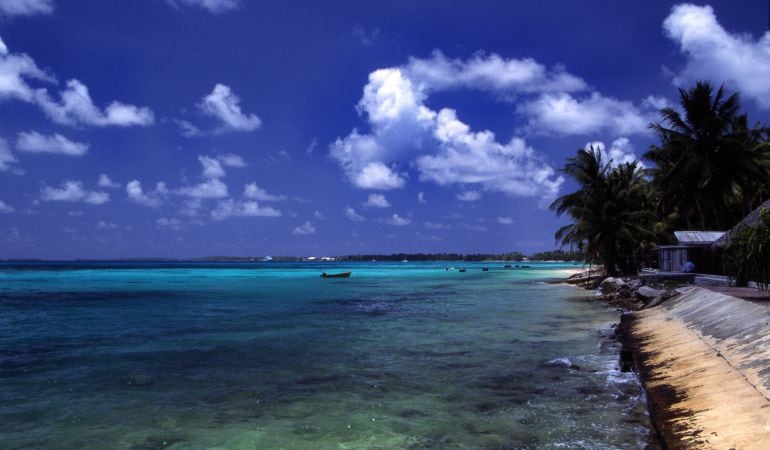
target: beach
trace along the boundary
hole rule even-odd
[[[285,264],[277,263],[101,263],[4,265],[0,271],[2,393],[0,445],[5,448],[479,448],[491,447],[584,448],[644,448],[649,434],[644,397],[635,375],[618,371],[619,344],[613,336],[618,314],[588,291],[552,282],[575,268],[571,263],[528,263],[531,268],[506,270],[499,263],[422,263]],[[350,279],[321,279],[320,273],[353,270]],[[450,265],[467,271],[444,270]]]

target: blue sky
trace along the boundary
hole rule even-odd
[[[658,1],[545,1],[259,2],[244,0],[141,0],[127,1],[0,0],[0,258],[195,257],[209,255],[332,255],[353,253],[538,251],[555,248],[553,232],[565,222],[546,208],[552,199],[575,188],[557,172],[577,149],[598,142],[615,162],[637,159],[655,140],[647,128],[661,106],[676,104],[678,86],[688,87],[703,78],[741,92],[751,121],[766,123],[770,100],[770,39],[767,2],[755,0],[690,4]]]

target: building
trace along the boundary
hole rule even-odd
[[[722,269],[711,249],[712,244],[723,236],[726,232],[700,231],[674,231],[677,244],[657,246],[658,253],[659,269],[666,272],[684,272],[687,260],[694,262],[697,272],[712,273],[721,273]]]

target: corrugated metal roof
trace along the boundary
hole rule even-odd
[[[711,231],[675,231],[674,233],[679,243],[684,244],[704,244],[702,245],[710,244],[719,239],[725,232],[721,231],[717,232]]]

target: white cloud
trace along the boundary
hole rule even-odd
[[[422,204],[426,204],[427,202],[427,200],[425,198],[424,192],[419,192],[417,195],[418,203]]]
[[[53,121],[57,124],[75,126],[81,125],[100,126],[147,126],[154,123],[154,114],[149,108],[136,106],[114,101],[107,106],[104,111],[95,106],[90,96],[88,88],[77,79],[68,80],[66,89],[60,92],[61,101],[57,102],[51,99],[47,91],[43,89],[35,90],[35,98],[37,103],[49,117]]]
[[[206,156],[199,156],[198,160],[203,167],[202,177],[207,178],[220,178],[225,177],[226,173],[220,162],[216,159]]]
[[[362,168],[355,176],[353,182],[357,187],[365,189],[375,189],[386,190],[402,188],[406,182],[400,175],[396,174],[393,170],[382,163],[378,162],[371,162]]]
[[[10,53],[4,42],[0,38],[0,99],[15,99],[38,105],[56,124],[75,126],[146,126],[154,123],[154,113],[148,108],[112,101],[103,111],[93,104],[87,86],[75,79],[69,80],[64,90],[59,93],[60,101],[52,99],[47,89],[33,87],[29,83],[34,81],[57,85],[56,77],[38,67],[32,58],[24,54]]]
[[[84,189],[81,181],[65,181],[60,186],[60,188],[56,188],[45,185],[41,188],[41,201],[83,202],[96,205],[100,205],[109,201],[110,197],[108,193],[100,191],[89,191]]]
[[[391,205],[385,196],[381,194],[370,194],[366,202],[362,203],[365,207],[380,208],[387,208],[391,206]]]
[[[205,114],[218,119],[222,122],[222,126],[217,130],[218,132],[237,131],[251,131],[261,127],[261,120],[254,114],[245,114],[241,111],[239,97],[234,94],[229,86],[217,83],[212,92],[208,95],[204,97],[198,105],[199,109]]]
[[[466,191],[456,194],[456,198],[461,201],[468,202],[472,202],[480,200],[482,196],[480,192],[473,190],[469,191]]]
[[[105,174],[100,174],[97,185],[101,187],[113,188],[117,188],[121,187],[121,184],[113,181]]]
[[[344,209],[344,213],[347,219],[348,219],[355,222],[361,222],[365,221],[364,217],[363,217],[357,213],[354,209],[348,206]]]
[[[12,164],[16,163],[17,160],[12,153],[10,149],[6,140],[0,137],[0,172],[8,171],[12,169]]]
[[[218,155],[217,158],[224,165],[228,167],[243,168],[247,166],[245,160],[239,155],[231,153],[225,153],[227,154]]]
[[[515,222],[509,217],[498,217],[497,220],[498,223],[505,225],[511,225]]]
[[[182,187],[177,190],[177,194],[195,198],[223,198],[228,196],[228,190],[227,185],[217,178],[211,178],[192,186]]]
[[[172,5],[176,7],[177,5],[192,6],[199,7],[216,14],[232,11],[238,9],[241,5],[241,0],[166,0]]]
[[[211,213],[211,217],[215,220],[223,220],[232,217],[278,217],[282,215],[280,211],[270,207],[260,207],[256,201],[234,201],[232,198],[224,201],[220,201],[215,209]]]
[[[583,79],[568,73],[562,66],[557,66],[550,70],[532,58],[514,59],[506,59],[496,54],[487,55],[479,53],[465,61],[458,59],[448,59],[439,51],[434,51],[431,57],[426,59],[411,58],[405,69],[409,78],[421,84],[428,90],[443,90],[460,88],[475,89],[504,94],[547,92],[569,92],[586,90],[587,86]]]
[[[318,220],[326,220],[325,216],[320,212],[321,211],[316,210],[313,215],[314,218]]]
[[[0,213],[11,213],[15,211],[15,210],[11,205],[4,202],[5,201],[0,200]]]
[[[19,16],[29,16],[39,14],[51,14],[54,9],[54,4],[53,0],[0,0],[0,16],[10,17]]]
[[[24,54],[16,54],[10,53],[5,43],[0,39],[0,100],[8,98],[12,98],[28,102],[34,102],[36,96],[35,89],[28,84],[28,81],[32,80],[50,83],[55,83],[56,81],[54,77],[38,67],[32,58]]]
[[[156,220],[156,225],[160,228],[170,228],[175,230],[179,230],[181,226],[181,222],[175,218],[160,218]]]
[[[439,153],[432,155],[425,155],[417,158],[417,165],[421,173],[421,179],[435,182],[441,185],[461,184],[465,186],[478,185],[486,190],[501,192],[514,196],[528,196],[541,197],[545,203],[555,197],[564,179],[557,175],[554,169],[542,161],[541,156],[522,139],[515,137],[507,144],[501,144],[496,141],[494,133],[487,131],[472,133],[468,126],[457,119],[454,111],[445,108],[439,113],[435,135],[441,144]]]
[[[30,153],[46,153],[59,154],[71,156],[81,156],[87,153],[89,145],[85,143],[76,142],[72,141],[57,133],[49,136],[33,131],[27,132],[19,132],[15,148],[19,151]]]
[[[629,101],[622,101],[593,92],[590,96],[581,99],[566,93],[545,94],[534,100],[523,104],[517,109],[530,117],[528,126],[532,131],[567,135],[582,135],[596,133],[604,131],[619,134],[630,134],[647,133],[649,123],[656,118],[657,110],[641,110]]]
[[[265,190],[257,186],[255,182],[244,185],[244,190],[243,197],[259,201],[281,201],[285,199],[284,195],[278,196],[270,194]]]
[[[308,221],[307,221],[302,225],[298,226],[294,228],[293,233],[293,234],[298,235],[311,235],[316,233],[316,230],[314,226]]]
[[[503,96],[533,94],[558,90],[580,90],[586,87],[582,80],[558,68],[550,71],[532,60],[505,60],[496,55],[478,55],[466,61],[448,60],[438,52],[429,59],[420,60],[413,58],[403,67],[380,69],[371,73],[362,98],[357,106],[359,112],[366,117],[372,130],[370,134],[361,134],[356,130],[330,144],[330,155],[339,163],[354,186],[367,189],[392,189],[404,187],[407,174],[395,172],[398,165],[417,168],[420,181],[431,181],[442,185],[461,184],[465,187],[477,186],[484,190],[503,192],[509,195],[540,197],[545,204],[556,195],[563,181],[543,158],[520,138],[514,138],[508,144],[497,142],[492,131],[475,132],[457,118],[456,112],[448,107],[435,112],[425,105],[428,92],[445,89],[468,88],[497,92]]]
[[[390,225],[399,226],[405,226],[411,224],[411,220],[407,218],[402,217],[399,215],[394,213],[393,215],[386,220],[386,223]]]
[[[97,224],[97,228],[100,229],[115,229],[117,228],[117,224],[110,222],[103,221],[99,221]]]
[[[204,132],[194,124],[186,120],[180,119],[174,119],[179,128],[180,134],[184,137],[190,138],[204,135]]]
[[[158,207],[163,204],[168,195],[168,190],[164,182],[157,183],[155,190],[146,192],[142,188],[141,183],[137,180],[132,180],[126,184],[126,190],[129,200],[134,203],[144,206],[153,207]]]
[[[587,143],[584,148],[587,150],[592,147],[600,152],[602,160],[605,164],[609,163],[611,167],[616,167],[622,164],[638,161],[639,167],[644,168],[644,164],[639,159],[634,152],[634,149],[628,138],[622,137],[612,141],[609,151],[606,148],[604,142],[596,141]]]
[[[674,6],[663,24],[664,31],[667,37],[677,44],[687,60],[685,66],[675,78],[674,83],[680,86],[687,86],[698,80],[710,80],[717,85],[725,83],[732,89],[740,91],[743,96],[755,100],[762,109],[770,109],[770,91],[767,80],[770,80],[770,32],[765,32],[758,40],[746,34],[730,33],[718,22],[712,6],[699,6],[691,4],[680,4]]]

